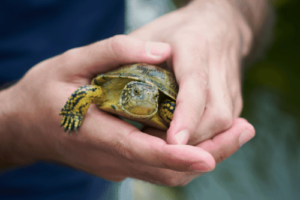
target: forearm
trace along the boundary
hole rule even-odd
[[[208,2],[221,5],[222,9],[227,10],[227,5],[229,2],[229,6],[233,8],[228,14],[232,14],[236,11],[236,18],[243,22],[240,26],[242,38],[244,41],[244,46],[247,46],[248,51],[243,55],[243,64],[249,65],[264,53],[267,48],[271,42],[272,38],[272,32],[274,25],[274,13],[271,5],[268,0],[205,0],[195,0],[190,3],[199,3]]]
[[[11,105],[8,105],[7,97],[8,93],[7,90],[3,90],[3,86],[1,91],[0,89],[0,170],[3,169],[7,168],[13,165],[14,165],[13,156],[12,157],[13,146],[11,143],[13,135],[12,135],[10,126],[9,125],[9,119],[8,114],[9,116],[8,110],[10,106]]]
[[[236,7],[248,23],[252,30],[255,36],[262,29],[266,20],[270,15],[270,6],[267,0],[228,0],[232,5]]]
[[[10,83],[0,89],[0,170],[14,166],[27,165],[39,160],[55,161],[56,152],[51,149],[53,146],[50,137],[46,137],[41,133],[45,130],[52,128],[52,124],[45,129],[46,123],[38,123],[37,121],[47,115],[52,117],[53,115],[49,114],[52,110],[47,108],[47,103],[45,103],[48,99],[44,100],[46,95],[41,92],[45,87],[40,84],[33,68],[19,81]],[[28,82],[24,77],[29,76],[28,74],[34,74]],[[38,84],[42,89],[36,89]],[[53,130],[55,134],[58,130]],[[35,83],[31,82],[36,79]],[[55,117],[58,116],[55,112]],[[55,137],[54,134],[50,136]]]
[[[1,88],[0,91],[0,170],[6,169],[12,167],[12,166],[28,164],[30,162],[25,155],[26,155],[26,147],[24,139],[21,135],[21,129],[18,129],[21,127],[19,118],[19,114],[17,114],[17,109],[16,109],[18,105],[14,105],[12,102],[13,96],[14,91],[12,90],[14,86],[10,87],[13,83]],[[20,98],[20,94],[18,97]]]
[[[219,3],[223,1],[226,2],[230,3],[233,7],[235,7],[246,21],[253,31],[254,34],[258,33],[264,26],[264,22],[270,17],[272,10],[271,12],[271,7],[268,1],[269,0],[215,0],[193,0],[195,1],[189,0],[173,0],[174,4],[178,6],[179,7],[181,7],[189,2],[194,3],[192,2],[197,2],[202,3],[206,1],[206,2]]]
[[[247,22],[252,31],[253,35],[253,41],[251,46],[251,50],[244,60],[244,65],[250,65],[260,57],[263,55],[265,51],[270,44],[272,40],[272,34],[274,26],[274,22],[275,20],[273,8],[268,0],[228,0],[236,7]]]

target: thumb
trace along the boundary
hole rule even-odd
[[[166,43],[146,41],[147,42],[124,35],[119,35],[97,42],[87,46],[72,49],[59,56],[60,58],[65,65],[61,69],[61,73],[65,72],[66,74],[70,75],[70,72],[74,74],[80,74],[87,77],[93,77],[98,74],[111,70],[121,65],[140,62],[152,64],[156,64],[160,63],[164,61],[169,57],[171,50],[170,45]]]

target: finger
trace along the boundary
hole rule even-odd
[[[183,186],[192,180],[196,176],[203,174],[202,172],[181,172],[175,171],[168,169],[152,167],[141,165],[133,164],[129,163],[129,165],[122,169],[124,174],[128,177],[129,177],[149,182],[155,184],[169,186],[173,187],[176,186]]]
[[[233,104],[234,108],[233,113],[233,117],[236,118],[240,116],[242,111],[243,105],[243,101],[241,92],[238,92],[238,94],[234,95],[234,100]]]
[[[213,155],[217,163],[219,163],[230,156],[240,148],[243,144],[251,139],[254,135],[255,131],[252,125],[242,118],[234,119],[233,125],[230,129],[216,136],[212,139],[203,142],[197,146],[207,151]],[[203,172],[178,172],[166,169],[162,169],[150,167],[142,166],[138,166],[134,165],[136,166],[131,166],[135,173],[133,174],[129,174],[130,177],[139,179],[158,184],[161,184],[169,186],[181,186],[185,185],[195,178],[203,174]],[[160,136],[162,135],[153,129],[147,129],[147,132]]]
[[[105,144],[105,150],[109,153],[131,162],[134,163],[150,166],[170,169],[178,171],[210,171],[214,169],[215,163],[214,159],[208,152],[196,147],[184,145],[168,145],[164,140],[141,132],[134,127],[122,121],[104,113],[95,110],[94,112],[88,112],[85,121],[81,128],[81,134],[78,134],[79,137],[88,137],[93,136],[94,146],[100,146]],[[108,134],[100,134],[102,133],[110,133]]]
[[[119,35],[111,38],[94,43],[90,45],[70,50],[60,56],[60,62],[65,63],[64,67],[61,68],[62,72],[70,73],[71,72],[75,73],[80,73],[84,75],[94,76],[95,75],[112,69],[116,67],[121,65],[130,63],[143,62],[151,64],[155,64],[160,63],[167,59],[169,55],[171,50],[169,45],[165,43],[147,41],[147,42],[127,36],[123,35]]]
[[[176,78],[178,82],[179,88],[179,92],[176,101],[176,107],[170,127],[167,133],[167,139],[168,143],[173,144],[186,144],[192,134],[194,134],[196,127],[200,120],[205,108],[206,97],[208,81],[208,68],[207,64],[206,55],[201,55],[201,52],[205,52],[205,45],[198,42],[195,44],[189,44],[185,43],[174,47],[173,66]]]
[[[194,133],[190,139],[189,144],[193,145],[205,140],[211,138],[215,135],[224,131],[231,127],[233,119],[233,102],[229,91],[227,85],[226,80],[222,77],[224,73],[221,68],[219,71],[211,68],[210,73],[209,79],[210,81],[208,93],[209,98],[206,103],[206,108],[200,120]]]
[[[238,117],[237,113],[242,109],[241,100],[241,86],[239,74],[239,61],[234,53],[220,53],[212,51],[210,54],[211,58],[209,64],[209,85],[208,94],[209,98],[207,99],[206,108],[194,134],[192,136],[189,143],[193,145],[212,137],[217,134],[223,132],[231,127],[234,118]]]
[[[207,151],[212,154],[217,164],[218,163],[219,163],[227,158],[236,152],[240,147],[251,139],[255,136],[255,130],[253,126],[244,119],[240,118],[238,118],[233,121],[233,123],[232,127],[224,132],[219,134],[212,139],[208,140],[205,141],[197,146]]]

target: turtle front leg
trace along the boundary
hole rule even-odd
[[[161,117],[169,124],[172,120],[174,111],[175,111],[176,103],[175,101],[168,99],[164,100],[160,105],[159,112]]]
[[[65,131],[69,130],[69,134],[73,130],[77,131],[77,130],[83,122],[83,118],[87,111],[89,107],[92,103],[101,103],[102,99],[106,98],[105,97],[105,94],[103,90],[100,86],[94,85],[86,85],[88,86],[83,86],[79,88],[71,95],[59,114],[59,115],[63,115],[63,118],[61,122],[61,126],[64,126]]]

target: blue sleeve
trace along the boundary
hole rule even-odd
[[[32,66],[43,60],[59,54],[71,48],[85,45],[118,34],[124,33],[124,4],[123,0],[51,0],[2,0],[0,8],[0,84],[6,82],[21,78]]]
[[[0,8],[0,85],[4,83],[19,79],[34,65],[43,60],[59,54],[71,48],[85,45],[124,32],[124,0],[71,0],[2,0]],[[109,184],[109,182],[77,170],[64,166],[57,165],[49,163],[36,163],[30,166],[23,167],[0,174],[0,199],[17,200],[15,199],[30,200],[44,200],[48,199],[63,200],[69,199],[76,200],[84,200],[97,199]]]

